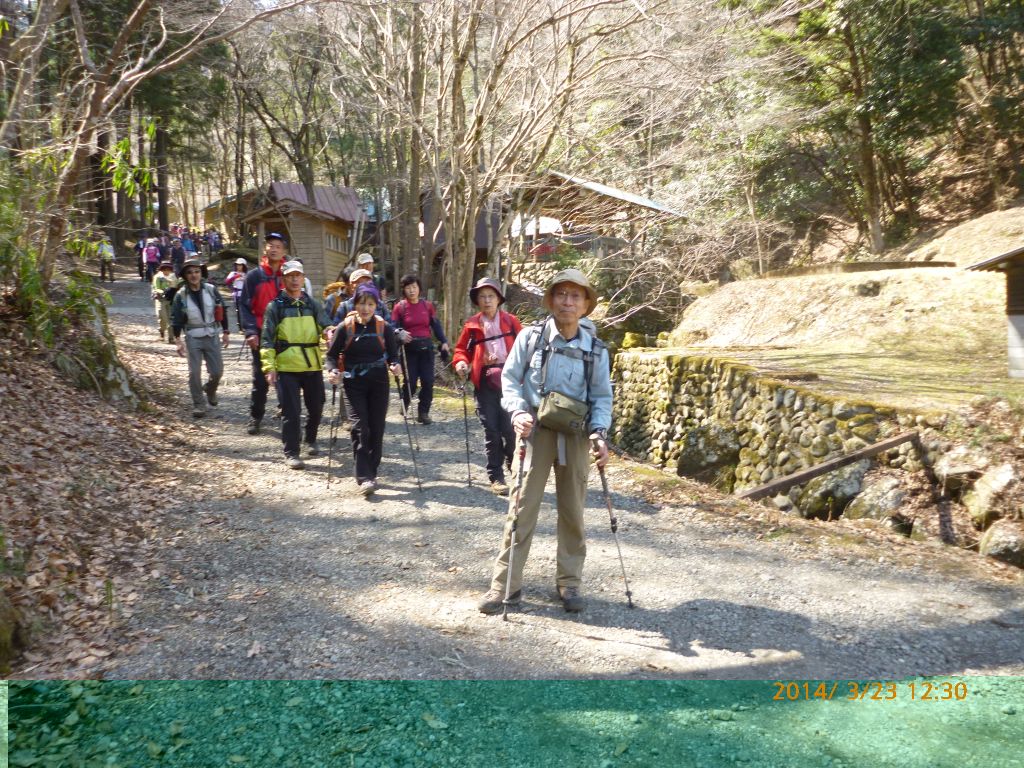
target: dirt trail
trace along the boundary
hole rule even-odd
[[[753,507],[706,492],[686,504],[649,504],[641,492],[651,484],[632,464],[616,461],[608,471],[637,608],[627,609],[617,557],[595,474],[587,511],[589,549],[584,582],[589,609],[577,617],[565,613],[553,598],[554,528],[549,496],[526,571],[525,608],[506,621],[478,614],[474,604],[486,587],[506,505],[483,488],[482,430],[471,420],[474,486],[467,489],[461,401],[441,394],[432,427],[413,426],[425,491],[417,492],[397,399],[392,395],[379,493],[368,502],[355,493],[347,435],[338,441],[336,481],[326,490],[327,455],[308,461],[306,472],[289,471],[283,464],[277,421],[257,437],[246,434],[249,367],[233,337],[219,406],[209,418],[193,422],[188,416],[185,361],[158,340],[143,283],[116,283],[111,318],[125,356],[151,388],[173,391],[175,400],[153,418],[171,428],[153,439],[175,441],[180,448],[168,467],[163,562],[139,577],[137,594],[117,597],[126,612],[123,647],[91,673],[110,678],[878,678],[944,674],[1024,674],[1024,584],[980,564],[979,558],[924,543],[819,533],[823,526],[799,523],[776,526]]]

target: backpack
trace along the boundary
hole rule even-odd
[[[549,353],[561,354],[574,359],[582,360],[584,367],[584,378],[586,390],[586,401],[587,411],[585,423],[589,423],[591,403],[589,397],[593,363],[607,346],[588,328],[582,327],[592,338],[591,352],[587,352],[577,349],[555,349],[549,344],[545,331],[547,323],[550,318],[546,318],[542,321],[531,325],[526,332],[532,334],[527,345],[527,361],[531,361],[537,349],[538,342],[543,341],[541,348],[541,389],[540,394],[543,402],[545,395],[551,391],[546,389],[547,358]]]
[[[338,370],[345,372],[344,359],[345,354],[352,343],[356,340],[355,327],[358,317],[357,313],[353,309],[343,320],[341,326],[346,331],[346,339],[343,349],[338,357]],[[386,327],[385,321],[378,315],[374,313],[373,318],[375,322],[375,332],[372,334],[362,334],[359,338],[370,336],[375,336],[380,344],[382,354],[386,354],[386,344],[384,335]]]

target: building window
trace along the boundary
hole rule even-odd
[[[338,236],[329,232],[327,235],[327,249],[343,253],[343,240]]]

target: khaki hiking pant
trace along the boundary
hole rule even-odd
[[[578,587],[581,583],[586,547],[584,531],[584,510],[590,459],[588,438],[581,436],[565,435],[566,466],[557,466],[557,443],[558,433],[537,425],[534,430],[526,452],[526,471],[523,481],[517,528],[510,594],[521,589],[523,571],[530,549],[547,480],[553,466],[555,475],[557,510],[557,552],[556,585]],[[510,494],[508,516],[504,528],[502,549],[494,565],[491,588],[504,593],[507,576],[512,522],[515,512],[515,487]],[[517,478],[521,469],[518,465],[515,469]]]

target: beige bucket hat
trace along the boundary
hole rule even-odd
[[[563,283],[572,283],[584,289],[587,296],[588,305],[586,311],[581,315],[584,317],[590,314],[595,308],[597,304],[597,295],[586,276],[578,269],[570,268],[561,271],[553,277],[544,295],[543,305],[549,312],[553,312],[552,298],[556,287]]]

